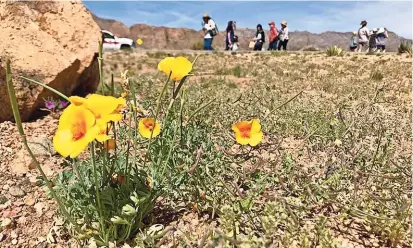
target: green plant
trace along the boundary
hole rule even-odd
[[[398,48],[398,52],[401,54],[406,53],[410,55],[412,54],[412,45],[411,41],[401,41],[401,42]]]
[[[242,75],[242,69],[240,65],[235,66],[232,70],[232,74],[237,77],[241,77]]]
[[[342,48],[335,45],[333,46],[332,46],[328,48],[327,48],[326,52],[327,56],[343,56],[344,54],[344,50]]]
[[[203,50],[204,46],[202,41],[197,41],[199,42],[194,43],[192,47],[193,50]]]
[[[379,71],[373,71],[370,76],[371,79],[376,81],[380,81],[384,78],[383,74]]]

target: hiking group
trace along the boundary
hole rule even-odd
[[[360,24],[361,26],[358,31],[353,32],[353,36],[350,40],[350,51],[355,52],[362,52],[363,47],[367,47],[366,52],[374,52],[379,51],[385,52],[388,35],[387,29],[383,27],[379,28],[373,28],[370,32],[367,26],[367,21],[363,20]]]
[[[279,29],[276,28],[275,22],[272,21],[268,24],[270,28],[269,37],[269,45],[268,50],[287,50],[287,46],[289,38],[288,35],[288,29],[286,20],[281,22],[281,28]],[[208,14],[203,14],[203,29],[205,34],[204,37],[204,50],[213,50],[212,46],[213,38],[218,34],[218,30],[217,26],[215,22]],[[236,21],[229,21],[226,30],[225,50],[238,51],[238,37],[235,33],[236,27]],[[263,46],[265,42],[265,33],[263,29],[261,24],[257,24],[255,37],[251,39],[249,47],[255,51],[259,51],[263,50]]]
[[[355,52],[362,52],[363,47],[367,47],[366,52],[371,52],[380,51],[385,52],[387,37],[388,39],[388,33],[386,28],[375,28],[370,31],[367,27],[367,21],[363,20],[360,24],[361,26],[358,31],[355,31],[350,39],[350,51]],[[274,21],[268,23],[270,29],[269,32],[269,41],[268,50],[287,50],[287,46],[289,39],[289,33],[286,20],[280,22],[281,28],[278,30]],[[204,14],[203,18],[204,42],[204,50],[213,50],[212,44],[214,38],[218,33],[218,29],[216,23],[208,14]],[[225,50],[229,50],[234,52],[237,51],[239,46],[238,41],[238,37],[235,33],[236,27],[236,21],[229,21],[226,29]],[[257,24],[255,36],[250,41],[249,48],[258,51],[264,50],[263,48],[265,41],[265,33],[261,24]]]

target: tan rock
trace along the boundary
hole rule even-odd
[[[0,48],[2,59],[0,63],[0,106],[9,106],[9,103],[5,82],[5,58],[10,58],[13,76],[13,81],[21,114],[23,120],[28,120],[37,116],[40,108],[44,106],[44,99],[52,96],[57,99],[56,95],[40,86],[23,80],[18,75],[24,76],[46,84],[60,91],[66,95],[70,95],[75,92],[81,95],[95,90],[98,83],[97,61],[95,56],[98,49],[98,41],[101,35],[98,26],[93,20],[91,15],[80,1],[22,1],[16,2],[1,1],[0,9],[2,37],[6,37],[0,43]],[[0,111],[0,121],[12,120],[12,112],[10,107],[2,107]]]

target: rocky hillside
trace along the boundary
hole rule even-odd
[[[150,49],[202,49],[203,32],[185,28],[178,28],[158,27],[141,24],[136,24],[129,27],[119,21],[100,18],[94,15],[92,16],[101,29],[108,30],[120,37],[126,37],[134,39],[141,38],[144,42],[141,48]],[[348,49],[351,32],[333,32],[329,31],[318,34],[311,33],[306,31],[295,31],[290,33],[290,40],[288,46],[289,50],[301,50],[324,49],[332,45],[338,45],[344,48]],[[255,30],[251,29],[240,29],[236,29],[236,33],[239,37],[240,45],[240,49],[248,49],[249,40],[255,35]],[[396,51],[401,41],[405,39],[390,31],[387,46],[387,51]],[[224,49],[225,45],[225,34],[222,27],[222,30],[215,39],[213,44],[215,49]]]

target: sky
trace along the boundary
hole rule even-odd
[[[237,28],[255,28],[258,23],[266,27],[268,22],[275,21],[278,28],[281,20],[287,20],[290,31],[308,31],[314,33],[319,33],[327,31],[348,32],[357,31],[362,20],[367,20],[369,29],[383,27],[405,38],[412,38],[412,1],[327,1],[306,1],[302,2],[294,1],[278,2],[263,1],[179,1],[169,1],[165,2],[157,1],[84,1],[85,6],[99,17],[118,20],[129,26],[139,23],[157,26],[163,26],[167,27],[201,29],[201,18],[204,13],[208,13],[216,22],[220,31],[224,31],[229,20],[237,20]]]

